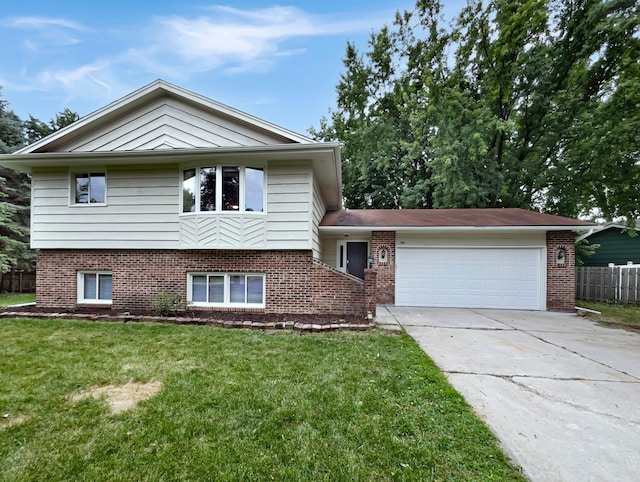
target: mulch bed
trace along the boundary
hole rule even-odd
[[[0,308],[0,318],[19,317],[49,319],[60,318],[123,322],[150,322],[184,324],[210,325],[229,328],[272,329],[282,329],[308,331],[354,330],[367,330],[374,327],[373,323],[364,317],[352,315],[334,315],[286,314],[258,313],[254,312],[206,311],[187,310],[176,316],[159,316],[151,312],[139,311],[119,311],[106,308],[59,309],[43,308],[34,306]]]

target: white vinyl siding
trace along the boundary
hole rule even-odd
[[[265,214],[244,213],[240,214],[234,213],[197,213],[180,216],[180,248],[185,249],[264,249],[266,245],[266,227],[267,223]]]
[[[32,176],[32,214],[31,247],[36,248],[85,248],[89,249],[122,248],[174,249],[179,247],[178,214],[179,205],[178,190],[178,166],[112,167],[107,169],[107,205],[69,206],[70,178],[68,169],[34,169]]]
[[[285,138],[259,130],[248,124],[244,124],[179,101],[170,97],[162,97],[127,115],[121,117],[115,125],[111,124],[92,133],[87,137],[74,140],[58,148],[59,151],[74,151],[93,152],[184,148],[223,147],[278,144],[290,142]]]
[[[311,240],[312,234],[310,220],[312,216],[312,211],[310,191],[311,185],[311,168],[310,163],[303,161],[298,163],[290,162],[275,162],[269,163],[267,182],[267,247],[271,249],[312,249]]]
[[[307,161],[294,162],[271,162],[265,170],[266,184],[265,213],[243,212],[180,214],[181,179],[182,167],[177,165],[141,166],[110,166],[105,169],[107,180],[107,204],[94,206],[74,206],[69,204],[71,176],[68,169],[34,169],[32,176],[32,248],[41,249],[87,248],[91,249],[312,249],[312,237],[317,224],[312,211],[311,178],[311,165]],[[316,207],[315,218],[320,216]]]
[[[338,251],[337,250],[338,241],[337,238],[327,237],[323,237],[321,240],[321,260],[325,263],[337,268]]]
[[[312,213],[312,217],[310,221],[311,225],[312,240],[312,249],[315,258],[320,259],[322,255],[322,246],[320,240],[319,229],[319,225],[325,213],[325,208],[317,181],[314,176],[313,182],[312,203],[313,208]]]

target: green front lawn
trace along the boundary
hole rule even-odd
[[[35,293],[6,293],[0,292],[0,307],[4,307],[15,304],[29,303],[35,301]]]
[[[612,303],[586,302],[580,300],[576,302],[577,306],[599,311],[603,314],[601,315],[593,315],[594,319],[599,319],[605,321],[640,325],[640,306],[636,305],[620,305]]]
[[[0,420],[0,481],[61,480],[469,480],[525,480],[500,450],[497,441],[409,336],[379,332],[309,334],[218,329],[209,327],[132,323],[105,323],[77,321],[0,320],[0,414],[8,414]],[[131,382],[154,382],[160,392],[129,410],[113,414],[104,395],[93,398],[86,394],[109,385],[135,392]]]

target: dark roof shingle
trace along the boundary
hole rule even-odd
[[[570,226],[583,227],[595,226],[590,222],[516,208],[486,208],[482,209],[388,209],[340,210],[327,212],[319,226],[352,227],[370,227],[374,228],[393,227],[501,227]]]

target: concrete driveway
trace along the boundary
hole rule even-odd
[[[478,309],[403,308],[390,306],[378,308],[377,323],[401,324],[444,372],[453,385],[499,438],[505,451],[523,468],[525,475],[534,481],[640,481],[640,333],[604,327],[576,315],[544,312]]]

